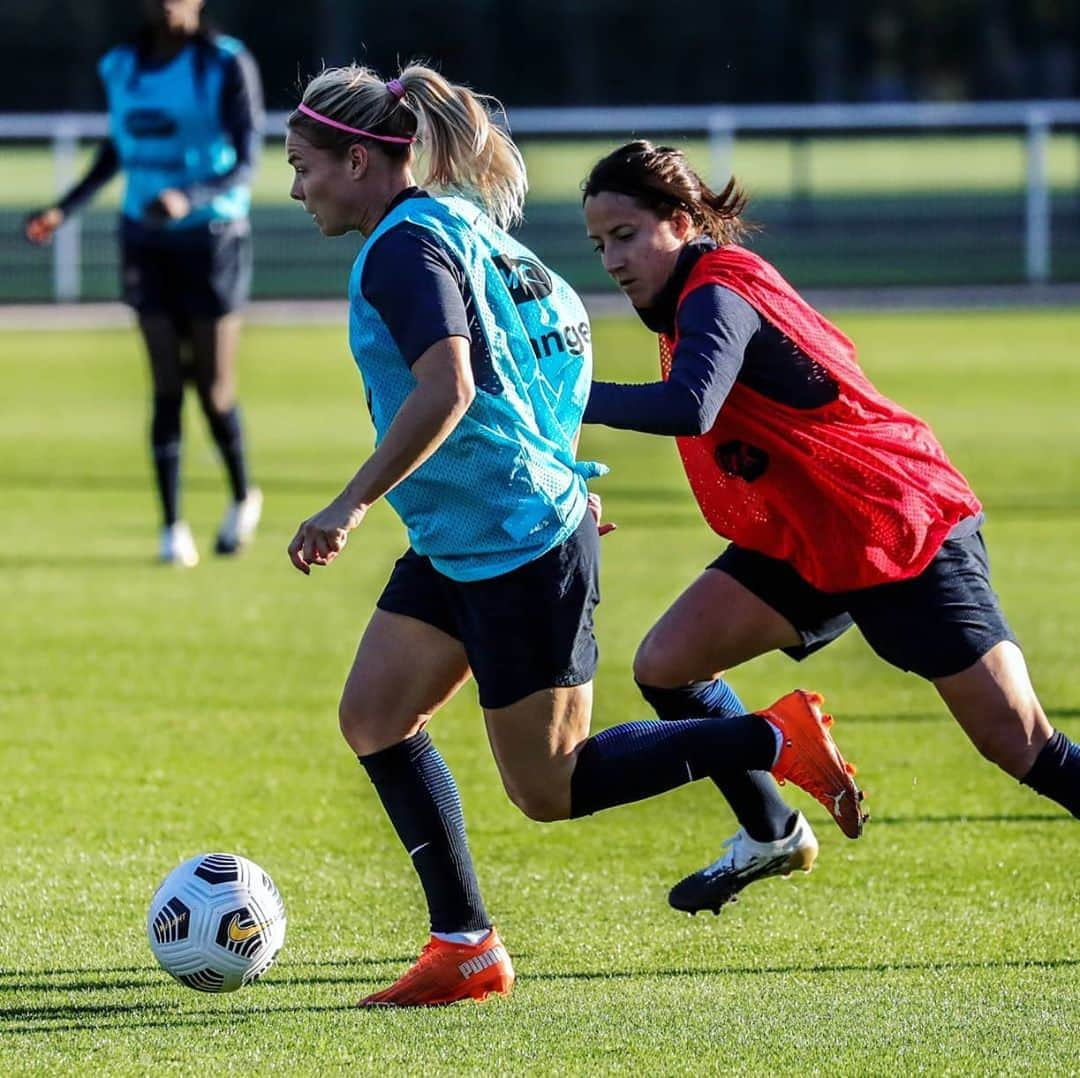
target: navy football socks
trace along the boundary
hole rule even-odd
[[[246,469],[243,434],[239,407],[235,407],[227,412],[218,412],[207,406],[205,412],[211,434],[220,452],[228,474],[234,501],[242,501],[248,493],[248,480]]]
[[[1059,803],[1075,816],[1080,819],[1080,745],[1070,741],[1061,731],[1057,731],[1044,746],[1031,769],[1021,781],[1039,793]]]
[[[589,739],[581,750],[571,780],[571,815],[573,819],[621,804],[645,799],[695,780],[734,771],[769,770],[775,761],[778,746],[774,727],[759,715],[744,715],[740,717],[627,723],[607,729]]]
[[[767,771],[753,770],[744,772],[725,770],[710,777],[730,805],[740,825],[752,839],[761,842],[776,841],[790,834],[796,814],[780,796],[775,782]],[[747,710],[731,686],[722,679],[718,678],[675,688],[658,688],[638,683],[639,690],[663,721],[699,718],[733,718],[746,714]]]
[[[179,480],[181,437],[182,396],[177,394],[154,394],[151,424],[151,446],[164,527],[170,527],[178,518]]]
[[[425,730],[395,746],[358,758],[366,770],[399,837],[410,856],[425,893],[433,932],[448,933],[482,930],[491,925],[482,900],[466,836],[461,803],[454,779]]]

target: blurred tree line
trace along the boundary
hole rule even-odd
[[[260,64],[269,108],[287,108],[295,102],[299,80],[327,65],[358,59],[390,77],[407,58],[428,57],[449,77],[498,96],[509,105],[948,100],[1080,96],[1080,0],[750,0],[681,0],[675,5],[646,0],[550,0],[532,5],[513,0],[309,0],[306,4],[260,3],[249,0],[208,0],[207,12],[219,28],[244,40]],[[0,6],[0,111],[98,110],[104,104],[94,62],[109,46],[133,34],[142,19],[144,0],[6,0]]]

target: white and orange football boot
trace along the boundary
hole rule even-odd
[[[847,837],[854,839],[861,835],[864,822],[870,817],[862,811],[863,794],[854,782],[855,767],[844,760],[829,731],[834,721],[832,716],[821,711],[823,697],[816,693],[797,690],[781,698],[769,708],[757,713],[772,723],[780,732],[782,739],[780,752],[771,772],[779,783],[790,781],[811,795],[825,807]]]
[[[487,938],[475,945],[451,942],[432,936],[414,965],[390,986],[359,1001],[359,1008],[441,1006],[469,999],[483,1001],[493,994],[508,995],[516,978],[509,955],[493,926]]]

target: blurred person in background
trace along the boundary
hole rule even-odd
[[[327,237],[358,230],[364,239],[349,280],[350,342],[376,432],[376,448],[330,505],[301,523],[287,551],[295,568],[306,574],[335,560],[374,502],[385,497],[406,525],[410,546],[395,565],[360,641],[340,702],[339,727],[373,784],[424,889],[432,932],[419,960],[393,984],[359,1001],[362,1007],[436,1005],[506,993],[515,981],[511,960],[485,908],[471,858],[458,790],[426,727],[434,714],[474,676],[493,754],[509,799],[530,818],[543,821],[577,818],[735,769],[772,769],[828,804],[848,831],[861,829],[858,793],[811,694],[793,692],[760,714],[682,722],[630,722],[589,737],[597,653],[592,617],[599,598],[599,505],[591,505],[585,483],[598,467],[574,460],[577,437],[591,379],[591,334],[585,307],[570,287],[504,230],[519,218],[526,187],[525,165],[509,136],[491,121],[490,101],[418,64],[386,82],[361,66],[325,70],[308,84],[288,123],[286,151],[295,176],[291,192]],[[418,142],[426,153],[427,183],[471,197],[435,197],[417,184],[412,171]]]
[[[724,671],[777,648],[798,660],[829,643],[855,623],[878,656],[931,682],[978,751],[1009,774],[1080,817],[1080,747],[1051,727],[1030,683],[1024,658],[991,587],[981,505],[925,423],[880,394],[861,371],[852,342],[808,305],[772,266],[742,246],[744,198],[733,179],[720,194],[712,192],[677,149],[635,140],[598,161],[582,185],[586,230],[604,265],[647,327],[659,335],[661,380],[640,385],[594,381],[583,422],[676,438],[691,487],[709,525],[731,543],[646,634],[634,661],[634,677],[662,720],[701,714],[707,701],[714,715],[746,711],[722,679]],[[672,904],[701,906],[775,870],[776,856],[805,842],[768,776],[723,787],[742,826],[718,861],[687,878],[671,893]]]
[[[261,514],[262,493],[250,484],[236,390],[236,355],[241,324],[238,310],[248,299],[251,278],[250,183],[259,155],[263,114],[261,83],[255,63],[240,41],[214,33],[203,18],[203,0],[146,0],[147,22],[132,42],[111,49],[99,63],[110,113],[110,135],[100,146],[86,176],[52,206],[31,215],[25,224],[26,237],[35,244],[46,244],[64,221],[82,209],[119,170],[127,174],[119,227],[122,252],[123,300],[135,310],[152,369],[153,403],[150,437],[163,523],[159,551],[160,561],[191,568],[200,558],[189,526],[180,516],[181,416],[185,383],[192,382],[226,470],[231,499],[216,537],[216,553],[234,554],[252,540]]]

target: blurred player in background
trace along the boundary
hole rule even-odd
[[[721,679],[723,671],[776,648],[798,659],[829,643],[854,623],[885,661],[930,680],[979,752],[1011,775],[1080,816],[1080,748],[1050,726],[1030,683],[1025,662],[991,587],[980,503],[925,424],[877,392],[859,368],[851,342],[803,301],[770,264],[739,245],[745,200],[733,180],[719,195],[709,189],[678,150],[636,140],[598,162],[582,185],[586,229],[603,263],[648,328],[659,334],[661,381],[636,385],[594,382],[583,421],[676,438],[692,490],[711,528],[733,542],[678,599],[647,634],[635,658],[634,676],[662,719],[702,714],[704,699],[717,715],[745,710]],[[723,786],[742,826],[718,861],[683,881],[670,898],[680,908],[696,908],[775,870],[778,856],[813,840],[779,799],[768,775]]]
[[[31,215],[25,226],[29,241],[46,244],[60,225],[84,206],[119,170],[127,174],[120,221],[124,301],[135,310],[151,364],[153,389],[151,444],[163,520],[159,554],[163,562],[192,567],[200,557],[188,524],[179,517],[182,402],[185,382],[192,381],[227,472],[232,498],[215,540],[218,554],[234,554],[253,538],[261,512],[262,494],[249,483],[236,389],[236,353],[240,328],[239,308],[248,300],[251,279],[250,182],[259,154],[263,111],[261,87],[255,63],[238,40],[212,33],[203,19],[203,0],[147,0],[148,21],[133,42],[113,48],[98,65],[108,98],[111,134],[101,145],[86,176],[55,205]]]
[[[425,728],[432,715],[474,676],[493,754],[509,798],[530,818],[547,821],[578,817],[737,768],[775,769],[837,809],[840,824],[856,834],[861,824],[856,790],[810,694],[791,693],[766,713],[719,720],[630,723],[588,737],[597,651],[592,616],[598,597],[598,505],[590,516],[586,480],[598,467],[575,462],[575,444],[591,377],[590,326],[579,296],[503,229],[519,217],[527,184],[523,162],[511,139],[491,121],[489,101],[415,64],[387,82],[359,66],[327,70],[312,80],[288,122],[287,155],[296,173],[291,192],[328,237],[356,230],[365,238],[349,282],[351,349],[362,376],[377,437],[376,449],[330,505],[301,524],[288,550],[301,572],[333,562],[374,501],[385,496],[406,525],[411,546],[397,562],[360,643],[339,704],[342,733],[366,770],[421,880],[433,932],[417,963],[391,986],[360,1001],[362,1006],[434,1005],[510,991],[514,969],[480,897],[455,783]],[[434,197],[416,184],[412,170],[417,143],[426,152],[427,184],[468,194],[484,208],[459,197]]]

